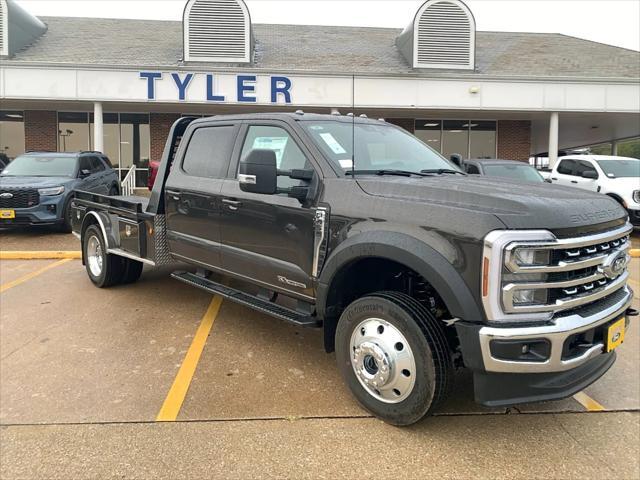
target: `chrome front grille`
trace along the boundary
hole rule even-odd
[[[615,229],[592,235],[566,239],[558,239],[549,231],[516,231],[491,232],[485,243],[485,266],[489,260],[490,267],[483,270],[483,281],[485,274],[491,291],[483,292],[483,301],[488,314],[500,320],[549,320],[562,311],[563,316],[571,311],[606,298],[625,286],[628,278],[627,265],[630,259],[627,251],[630,247],[629,237],[632,227],[628,224]]]
[[[626,266],[629,261],[628,251],[630,229],[626,227],[612,231],[587,237],[558,240],[554,242],[514,242],[507,246],[506,251],[505,274],[510,276],[510,281],[504,283],[502,288],[504,309],[506,313],[540,312],[551,311],[556,312],[576,308],[601,299],[614,292],[625,285],[628,277]],[[548,263],[543,265],[523,265],[518,262],[514,253],[518,249],[548,251]],[[537,298],[546,298],[545,302],[515,302],[516,291],[540,291]],[[535,272],[540,277],[538,281],[518,280],[518,272],[524,277]]]

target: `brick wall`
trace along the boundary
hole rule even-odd
[[[152,161],[159,161],[161,160],[166,140],[172,125],[181,116],[176,113],[150,113],[150,156]]]
[[[525,161],[529,160],[531,145],[531,121],[526,121],[498,120],[497,135],[498,140],[497,151],[497,156],[501,159],[507,159]]]
[[[389,123],[399,126],[403,128],[409,132],[413,134],[415,129],[414,127],[415,123],[414,119],[410,118],[386,118],[385,120]]]
[[[55,111],[37,111],[33,110],[24,112],[25,147],[26,151],[57,151],[57,115]]]

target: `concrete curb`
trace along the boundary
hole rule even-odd
[[[81,259],[81,251],[0,251],[0,260],[21,260],[44,259]]]
[[[640,249],[630,249],[629,253],[631,257],[636,258],[640,258]]]

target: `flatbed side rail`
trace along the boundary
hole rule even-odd
[[[138,202],[121,199],[116,197],[97,194],[91,192],[77,191],[74,194],[74,198],[73,202],[77,205],[81,205],[87,207],[98,210],[106,210],[110,213],[125,216],[123,217],[138,219],[147,218],[150,216],[144,212],[142,203]]]

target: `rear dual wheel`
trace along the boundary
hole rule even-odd
[[[91,281],[99,288],[104,288],[118,284],[132,283],[138,280],[141,274],[143,267],[142,262],[107,253],[106,243],[101,231],[97,225],[91,225],[86,230],[83,237],[83,249],[86,271]]]
[[[345,309],[339,321],[336,332],[336,353],[338,366],[345,381],[358,401],[380,419],[395,425],[408,425],[413,424],[432,412],[445,398],[452,382],[453,366],[443,327],[435,317],[420,303],[408,295],[397,292],[379,292],[356,300]]]

